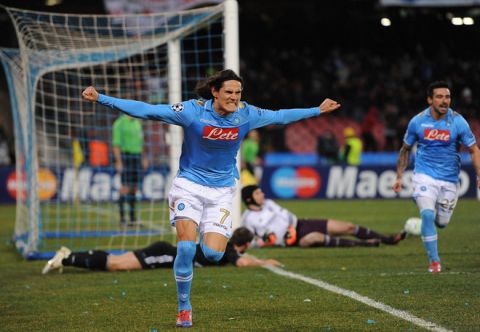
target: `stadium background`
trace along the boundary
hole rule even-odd
[[[350,114],[361,115],[374,98],[380,92],[390,98],[410,100],[404,104],[398,103],[391,119],[397,119],[406,113],[414,113],[424,106],[424,84],[428,81],[419,74],[424,62],[432,79],[444,75],[454,83],[454,106],[461,105],[463,88],[470,87],[472,99],[467,104],[475,103],[478,93],[476,56],[478,52],[475,26],[453,27],[445,15],[450,12],[463,16],[476,14],[476,8],[381,8],[373,1],[302,2],[272,1],[239,1],[240,7],[242,73],[248,81],[245,99],[260,106],[285,107],[315,103],[329,93],[335,98],[341,98],[345,108],[335,118],[350,120]],[[401,246],[349,250],[335,249],[273,249],[251,250],[257,257],[279,259],[287,270],[332,283],[449,328],[436,330],[477,331],[479,324],[479,267],[478,216],[473,212],[478,210],[478,200],[461,199],[456,209],[454,224],[442,234],[441,251],[446,268],[444,273],[434,278],[426,272],[421,240],[409,237]],[[23,260],[10,245],[15,209],[12,205],[1,205],[0,230],[3,245],[0,249],[0,281],[2,331],[34,330],[47,331],[171,331],[175,291],[170,270],[107,274],[72,270],[46,277],[39,275],[44,262]],[[262,270],[226,268],[198,269],[195,286],[196,328],[200,330],[311,331],[416,331],[425,328],[365,305]],[[414,204],[406,200],[334,200],[303,200],[299,201],[282,201],[282,205],[304,217],[311,217],[319,213],[332,218],[350,220],[384,232],[396,231],[407,217],[417,214]],[[29,1],[30,8],[60,11],[100,13],[104,10],[101,1],[86,1],[80,7],[76,1],[65,1],[60,5],[48,8],[41,2]],[[6,131],[11,130],[5,81],[1,78],[2,106],[0,124]],[[2,46],[15,46],[13,31],[7,17],[1,15]],[[346,89],[338,80],[338,57],[348,64],[350,88]],[[415,71],[401,79],[401,54],[409,52]],[[386,30],[377,23],[385,12],[402,17],[404,24],[397,24],[392,15],[392,29]],[[272,135],[285,135],[285,128],[269,128]],[[416,56],[413,39],[428,57]],[[290,52],[303,52],[307,47],[312,49],[303,59]],[[320,85],[312,85],[313,75],[319,75]],[[10,5],[22,5],[21,1],[10,1]],[[479,117],[473,113],[469,120],[474,121]],[[311,159],[297,158],[308,164]],[[272,139],[271,144],[284,141]],[[353,111],[357,106],[362,112]],[[380,114],[387,114],[382,107]],[[273,150],[285,150],[275,146]]]
[[[240,44],[241,74],[245,80],[244,99],[257,106],[273,109],[316,105],[326,96],[342,102],[342,110],[328,117],[319,117],[284,127],[272,126],[261,129],[261,155],[264,161],[264,175],[262,185],[269,196],[276,198],[393,198],[392,192],[386,195],[379,189],[363,194],[347,188],[357,185],[363,170],[373,170],[377,178],[391,180],[392,173],[385,172],[394,168],[396,156],[409,118],[425,107],[425,88],[431,80],[442,79],[451,82],[453,93],[453,107],[467,119],[478,138],[480,134],[478,100],[480,73],[478,61],[479,47],[476,42],[479,34],[476,24],[452,26],[451,17],[478,17],[480,11],[474,6],[440,7],[408,6],[382,6],[378,0],[317,1],[305,0],[300,3],[285,0],[273,1],[260,1],[240,0]],[[317,141],[327,128],[331,129],[339,144],[344,144],[343,129],[352,126],[364,140],[363,163],[350,181],[345,173],[341,173],[344,189],[329,188],[331,169],[316,152]],[[106,13],[104,1],[96,0],[83,1],[81,6],[75,1],[14,1],[2,0],[1,4],[43,11],[102,14]],[[0,85],[0,124],[13,161],[13,127],[6,82],[1,70]],[[0,47],[17,47],[16,37],[8,16],[2,11],[0,18],[0,27],[3,32]],[[465,154],[463,161],[466,172],[463,178],[470,178],[463,193],[468,197],[476,197],[469,155]],[[8,169],[3,169],[0,194],[2,201],[12,201],[13,197],[7,190]],[[387,27],[380,24],[382,18],[389,18],[392,25]],[[301,157],[290,158],[289,153],[302,153]],[[295,187],[295,183],[306,183],[307,188]],[[373,135],[374,141],[367,141],[363,135]],[[294,184],[283,181],[289,178],[296,178]],[[453,3],[474,3],[474,1],[449,1]],[[367,186],[378,186],[376,180]]]

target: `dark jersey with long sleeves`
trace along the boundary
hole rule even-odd
[[[232,243],[228,242],[223,256],[220,261],[216,262],[212,262],[205,258],[204,254],[199,245],[197,245],[196,250],[194,261],[195,266],[205,266],[220,265],[224,265],[231,264],[236,265],[237,261],[241,256],[234,248]]]
[[[177,248],[168,242],[158,241],[144,248],[136,250],[133,252],[144,269],[165,268],[172,268],[176,255]],[[236,265],[237,260],[242,256],[238,253],[237,253],[232,244],[228,242],[222,259],[218,262],[212,262],[206,259],[199,245],[196,246],[196,254],[194,258],[194,265],[199,267],[202,266],[214,266],[231,264]]]

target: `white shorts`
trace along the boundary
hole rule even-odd
[[[443,225],[447,225],[452,215],[458,199],[458,192],[457,194],[458,185],[454,183],[435,179],[425,174],[414,174],[412,179],[414,186],[413,198],[417,203],[420,210],[427,208],[435,209],[437,222]],[[427,197],[436,206],[419,206],[424,202],[429,202],[422,199]]]
[[[173,181],[168,197],[170,210],[170,224],[175,227],[175,221],[180,220],[189,219],[195,222],[199,228],[200,234],[212,232],[219,233],[228,238],[231,238],[232,220],[232,204],[235,192],[235,186],[229,187],[209,187],[197,184],[187,179],[176,177]]]

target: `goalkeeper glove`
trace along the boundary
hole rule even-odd
[[[276,237],[275,233],[271,232],[273,233],[265,233],[262,239],[263,240],[263,244],[262,247],[273,246],[276,244]]]
[[[292,246],[296,244],[297,239],[297,235],[295,227],[291,226],[290,226],[284,236],[284,240],[286,245],[288,246]]]

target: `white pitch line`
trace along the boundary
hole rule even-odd
[[[292,279],[296,279],[340,295],[345,296],[375,308],[412,323],[428,330],[439,332],[450,332],[452,331],[443,327],[415,316],[406,311],[396,309],[390,306],[361,295],[357,293],[325,282],[321,280],[315,279],[281,269],[281,268],[269,266],[262,266],[276,274],[287,277]]]

